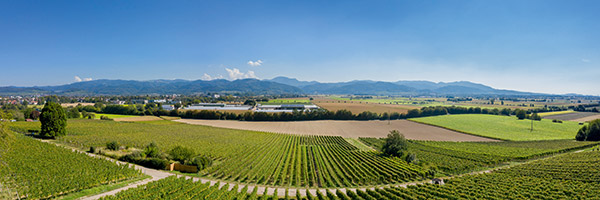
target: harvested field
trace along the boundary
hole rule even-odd
[[[348,103],[322,103],[313,101],[314,104],[318,106],[326,109],[331,111],[335,111],[345,109],[350,111],[355,114],[362,113],[360,112],[368,111],[378,113],[394,112],[403,113],[407,113],[408,110],[418,108],[420,107],[405,105],[396,105],[386,104],[368,103],[368,104],[364,102],[360,103],[356,102]]]
[[[392,120],[388,126],[388,121],[335,121],[331,120],[313,121],[275,122],[253,122],[226,120],[208,120],[183,119],[174,121],[192,124],[235,129],[259,131],[291,134],[304,135],[316,135],[339,136],[348,138],[369,137],[378,137],[376,138],[386,137],[390,130],[398,130],[409,139],[420,140],[443,141],[497,141],[492,139],[465,134],[442,128],[422,124],[405,120]]]
[[[548,119],[555,119],[567,121],[572,121],[583,122],[590,121],[596,119],[600,119],[600,113],[588,112],[575,112],[571,113],[561,114],[543,117],[543,118]]]
[[[575,119],[570,121],[583,122],[588,122],[593,120],[600,119],[600,114],[596,114],[598,115],[594,115],[586,117]]]

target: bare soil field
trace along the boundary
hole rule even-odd
[[[135,117],[131,117],[115,118],[112,120],[117,121],[135,122],[138,121],[150,121],[163,120],[162,118],[154,116],[137,116]]]
[[[560,114],[543,117],[543,118],[550,119],[554,119],[570,121],[585,122],[590,121],[596,119],[600,119],[600,113],[588,112],[574,112],[572,113]]]
[[[449,141],[497,141],[497,140],[481,137],[465,134],[438,127],[427,125],[405,120],[392,120],[388,126],[388,121],[335,121],[331,120],[313,121],[275,122],[255,122],[224,120],[206,120],[186,119],[174,120],[174,121],[191,124],[236,129],[290,134],[305,135],[316,135],[339,136],[347,138],[370,137],[386,137],[391,130],[399,130],[406,138],[416,140]]]

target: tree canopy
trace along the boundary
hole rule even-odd
[[[387,155],[392,156],[401,157],[404,155],[404,151],[406,151],[408,147],[408,142],[405,137],[396,130],[393,130],[388,134],[385,143],[382,147],[382,152]]]
[[[515,112],[516,117],[520,120],[525,119],[527,117],[526,112],[526,111],[519,109],[518,108]]]
[[[581,141],[600,141],[600,119],[597,119],[592,121],[587,125],[583,126],[578,132],[576,136],[576,140]]]
[[[41,126],[41,131],[40,136],[54,138],[58,136],[62,136],[66,134],[66,128],[67,124],[66,115],[64,110],[61,105],[53,102],[47,102],[44,107],[40,116]]]

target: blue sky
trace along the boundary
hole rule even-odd
[[[575,93],[600,95],[600,11],[600,1],[383,1],[95,1],[13,1],[1,0],[0,5],[0,86],[57,85],[92,79],[126,79],[130,80],[235,78],[254,77],[265,79],[281,76],[325,82],[331,82],[368,79],[386,81],[408,80],[457,81],[463,80],[486,84],[497,88],[550,93]]]

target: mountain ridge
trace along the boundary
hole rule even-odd
[[[162,94],[185,94],[212,93],[240,93],[253,95],[312,94],[359,95],[418,95],[441,96],[447,95],[460,96],[487,95],[516,95],[529,96],[534,95],[557,96],[552,94],[544,94],[511,90],[497,89],[483,84],[466,81],[444,82],[418,81],[408,81],[404,80],[392,82],[365,80],[357,80],[345,82],[323,83],[316,81],[303,81],[293,78],[279,76],[272,79],[247,79],[227,80],[223,79],[209,80],[190,80],[176,79],[172,80],[162,79],[138,81],[139,80],[102,79],[55,86],[45,86],[23,87],[8,86],[0,87],[0,95],[53,95],[89,96],[108,95],[139,95]]]

